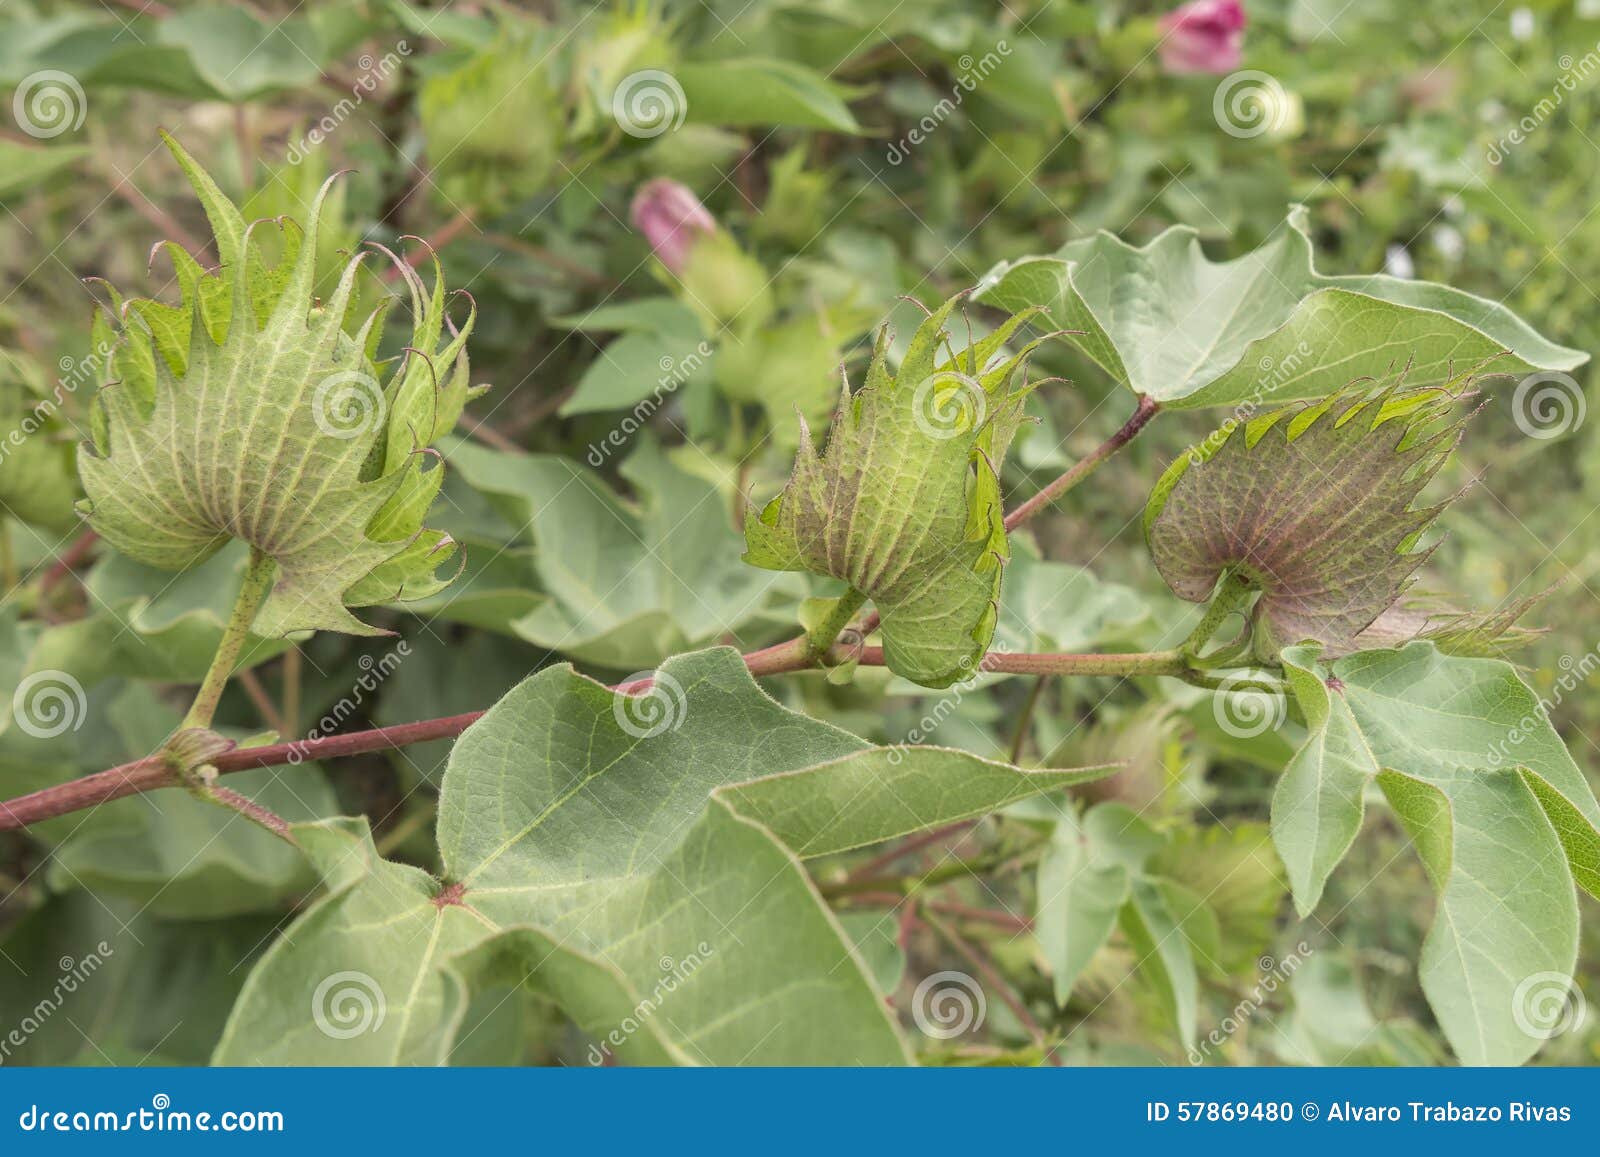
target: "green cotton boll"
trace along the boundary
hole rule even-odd
[[[175,571],[199,565],[236,537],[275,564],[273,585],[252,626],[264,638],[304,629],[380,634],[346,609],[434,595],[451,580],[439,574],[456,549],[451,537],[423,524],[444,475],[436,456],[421,451],[451,429],[472,396],[465,343],[474,323],[471,310],[457,330],[436,262],[432,287],[396,257],[410,301],[411,329],[404,356],[383,366],[373,360],[387,303],[362,316],[352,312],[362,254],[348,258],[334,293],[319,303],[313,287],[316,248],[328,190],[326,185],[301,226],[282,223],[283,263],[267,265],[256,241],[277,222],[250,222],[173,139],[165,139],[208,213],[221,262],[210,274],[177,245],[166,245],[182,289],[182,305],[110,295],[121,327],[90,416],[94,438],[77,456],[86,499],[79,508],[110,547],[144,565]],[[96,338],[113,336],[104,311],[95,323]]]
[[[421,90],[420,107],[427,157],[440,192],[452,208],[494,211],[545,190],[553,178],[564,136],[562,107],[534,45],[523,42],[503,42],[478,54],[458,69],[429,79]]]
[[[705,237],[695,244],[685,261],[680,280],[688,304],[712,326],[736,326],[745,330],[762,325],[771,317],[774,309],[768,273],[761,263],[741,250],[737,242],[725,232],[719,231]]]
[[[841,580],[872,601],[880,615],[885,663],[893,672],[924,686],[940,688],[970,676],[990,643],[997,621],[1002,573],[1009,551],[1000,496],[1000,474],[1028,392],[1025,363],[1042,338],[1010,351],[1006,345],[1038,311],[1017,314],[966,348],[948,355],[953,338],[947,324],[964,296],[950,300],[918,327],[895,374],[889,370],[890,333],[882,328],[862,388],[855,393],[841,380],[834,420],[822,451],[802,419],[791,480],[776,498],[747,514],[745,562],[764,569],[808,572]]]

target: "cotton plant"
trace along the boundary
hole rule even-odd
[[[1585,361],[1497,304],[1432,282],[1318,272],[1304,210],[1294,209],[1258,250],[1213,262],[1186,228],[1134,246],[1104,233],[998,267],[975,288],[930,307],[902,348],[886,326],[874,338],[864,373],[830,378],[826,405],[796,417],[788,482],[744,509],[741,579],[707,565],[707,591],[667,570],[673,553],[740,552],[711,482],[679,489],[706,521],[606,494],[582,505],[599,525],[551,534],[546,491],[604,483],[552,457],[460,453],[481,520],[513,535],[533,525],[552,590],[518,590],[524,641],[500,690],[458,712],[279,743],[232,744],[212,724],[247,637],[379,633],[364,608],[439,595],[457,544],[427,523],[444,475],[437,453],[472,396],[465,346],[475,314],[455,330],[437,264],[432,285],[397,260],[413,319],[403,355],[381,363],[383,314],[353,305],[364,254],[347,258],[323,299],[314,290],[325,185],[304,225],[247,220],[185,151],[168,141],[212,222],[218,267],[169,243],[180,303],[116,295],[93,326],[115,346],[79,458],[83,516],[112,552],[161,571],[191,577],[237,541],[248,555],[227,628],[186,715],[130,762],[0,803],[0,830],[28,828],[132,794],[183,785],[275,832],[271,901],[316,895],[251,963],[211,1054],[217,1063],[439,1064],[453,1056],[471,1000],[514,981],[628,1063],[901,1063],[949,1058],[913,1041],[889,1009],[905,954],[858,919],[887,896],[936,932],[951,911],[927,900],[930,887],[1026,861],[1035,868],[1030,925],[1048,981],[1031,1003],[1059,1015],[1090,980],[1146,979],[1173,1049],[1198,1056],[1206,981],[1246,976],[1269,946],[1282,897],[1310,917],[1380,804],[1410,836],[1438,898],[1417,975],[1446,1041],[1463,1063],[1520,1064],[1542,1043],[1518,1023],[1527,978],[1572,976],[1579,957],[1578,889],[1600,895],[1600,805],[1521,674],[1502,657],[1530,639],[1522,602],[1488,612],[1419,610],[1416,587],[1454,513],[1445,481],[1474,406],[1510,373],[1565,373]],[[1034,691],[1006,759],[923,741],[877,743],[798,709],[775,681],[819,672],[865,696],[876,668],[952,702],[1012,678],[1131,678],[1142,703],[1094,742],[1055,745],[1021,767]],[[1168,411],[1232,412],[1149,481],[1142,528],[1149,564],[1187,616],[1162,650],[1125,650],[1138,596],[1040,553],[1029,531]],[[1135,813],[1111,782],[1133,756],[1146,793],[1202,784],[1161,686],[1217,706],[1266,702],[1298,724],[1279,735],[1270,816],[1221,833],[1166,805]],[[285,818],[265,786],[249,796],[219,787],[220,775],[448,740],[433,829],[407,832],[405,851],[330,801]],[[759,266],[691,193],[655,185],[634,206],[664,277],[713,323],[734,329],[754,302],[757,340],[783,325]],[[1021,497],[1009,453],[1031,397],[1072,387],[1030,369],[1048,344],[1070,343],[1111,378],[1123,425],[1044,485]],[[617,682],[606,664],[633,657],[641,630],[666,639],[675,599],[750,607],[772,589],[760,572],[807,574],[829,598],[779,604],[787,637],[753,650],[695,644]],[[406,1000],[406,1011],[356,1033],[322,1032],[326,979],[354,975]],[[911,845],[864,849],[992,816],[1004,834],[989,851],[927,869],[894,869]],[[606,1034],[690,954],[716,983],[688,984],[626,1039]],[[645,612],[624,641],[568,611],[633,582]],[[61,654],[62,635],[5,610],[5,655]],[[436,640],[425,682],[473,681],[480,653]],[[148,689],[106,709],[142,740],[162,718]],[[1019,1001],[1023,1059],[1043,1061],[1062,1045]],[[664,476],[665,455],[652,440],[623,478]],[[1063,623],[1031,624],[1029,611],[1060,601]],[[136,857],[140,838],[118,833],[116,857]],[[267,230],[284,256],[263,259]]]

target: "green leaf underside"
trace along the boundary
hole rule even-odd
[[[1327,276],[1315,271],[1306,208],[1295,205],[1281,229],[1261,247],[1230,262],[1208,261],[1193,228],[1171,227],[1141,249],[1130,246],[1108,233],[1068,243],[1055,256],[1024,259],[999,269],[985,299],[1011,311],[1042,305],[1056,327],[1084,332],[1071,339],[1115,380],[1174,409],[1325,397],[1359,377],[1384,377],[1409,363],[1411,380],[1419,386],[1445,380],[1464,367],[1495,357],[1494,372],[1568,371],[1586,362],[1588,354],[1551,343],[1499,304],[1447,286],[1380,275]]]
[[[534,562],[540,588],[552,597],[510,625],[521,638],[576,659],[628,671],[649,668],[670,654],[706,644],[738,629],[762,608],[775,581],[793,581],[755,572],[737,562],[739,534],[728,525],[726,506],[714,485],[677,467],[653,439],[643,435],[621,469],[637,495],[636,503],[623,502],[594,472],[557,455],[505,455],[461,441],[449,446],[450,462],[476,489],[509,505],[516,523],[528,526],[538,547]]]
[[[1518,985],[1543,972],[1570,976],[1576,960],[1578,925],[1574,880],[1595,892],[1600,806],[1531,692],[1502,660],[1445,656],[1429,642],[1414,642],[1399,650],[1362,652],[1330,664],[1332,676],[1343,686],[1330,689],[1318,665],[1316,647],[1294,647],[1283,652],[1286,676],[1307,720],[1310,736],[1285,770],[1272,803],[1272,832],[1300,911],[1308,915],[1361,827],[1366,785],[1376,780],[1412,838],[1440,895],[1435,922],[1423,946],[1420,968],[1423,989],[1456,1055],[1471,1064],[1520,1064],[1543,1042],[1518,1026]]]
[[[295,829],[331,890],[266,955],[247,985],[215,1057],[217,1063],[437,1063],[449,1057],[468,986],[485,977],[527,985],[554,998],[577,1024],[603,1041],[625,1023],[610,1049],[629,1062],[903,1064],[909,1056],[865,965],[806,877],[800,859],[832,854],[994,809],[1040,791],[1093,779],[1105,769],[1027,772],[950,750],[873,748],[846,732],[783,709],[760,690],[732,649],[676,657],[662,666],[651,700],[629,701],[561,666],[523,682],[460,739],[450,760],[441,803],[438,838],[451,892],[416,869],[377,860],[364,824],[347,820]],[[318,1030],[310,1008],[317,984],[337,971],[364,973],[386,995],[387,1015],[379,1030],[337,1040]]]
[[[1155,565],[1174,592],[1193,603],[1208,600],[1224,572],[1239,571],[1262,591],[1254,610],[1259,655],[1273,655],[1283,645],[1315,640],[1341,652],[1398,600],[1429,553],[1409,549],[1444,508],[1411,505],[1453,449],[1460,425],[1440,422],[1452,399],[1434,390],[1369,396],[1339,395],[1312,406],[1285,409],[1222,431],[1178,459],[1156,485],[1145,511],[1146,535]]]
[[[1130,900],[1132,878],[1161,844],[1161,837],[1123,804],[1107,803],[1090,808],[1080,819],[1074,809],[1065,809],[1054,830],[1051,844],[1039,865],[1036,933],[1043,953],[1051,965],[1056,1003],[1064,1006],[1078,977],[1111,935],[1122,907]]]
[[[422,519],[444,475],[421,451],[454,423],[469,396],[464,344],[472,322],[446,340],[443,282],[428,295],[408,266],[404,271],[413,301],[413,350],[383,385],[369,353],[377,344],[382,308],[353,337],[343,330],[361,258],[350,259],[330,300],[318,308],[313,295],[317,231],[327,185],[319,196],[303,239],[291,225],[283,231],[289,255],[278,268],[266,269],[254,241],[260,222],[250,226],[190,157],[168,140],[210,217],[222,263],[219,273],[206,274],[188,253],[168,245],[184,295],[181,307],[138,298],[120,306],[122,329],[108,384],[98,393],[94,443],[78,456],[89,522],[115,549],[148,566],[180,571],[203,561],[237,537],[276,562],[276,582],[255,621],[255,632],[268,637],[306,628],[373,634],[345,607],[428,595],[443,585],[434,575],[455,549],[448,537],[422,529]],[[96,331],[111,336],[103,316]]]
[[[895,377],[887,368],[889,334],[882,330],[864,386],[854,397],[844,388],[824,454],[818,452],[803,421],[792,478],[778,498],[747,518],[745,561],[770,570],[803,570],[840,579],[871,598],[881,617],[886,664],[897,673],[925,686],[944,687],[966,675],[984,652],[995,628],[1003,565],[1008,553],[997,474],[1020,416],[1026,389],[1015,382],[1035,342],[989,366],[1028,315],[1019,314],[951,361],[939,361],[938,352],[957,297],[927,319],[914,336]]]

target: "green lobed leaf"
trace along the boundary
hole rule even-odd
[[[645,1062],[898,1064],[909,1056],[866,964],[819,897],[800,863],[989,811],[1039,791],[1092,779],[1101,770],[1028,772],[939,748],[883,749],[781,707],[761,692],[734,651],[721,649],[674,658],[663,666],[647,699],[629,699],[561,667],[540,672],[511,692],[459,740],[446,777],[437,832],[448,885],[377,857],[362,822],[298,826],[296,833],[330,888],[268,952],[247,983],[214,1059],[219,1063],[437,1063],[447,1058],[470,984],[513,981],[546,993],[614,1056]],[[313,999],[330,976],[356,974],[386,1009],[380,1027],[332,1037],[318,1028]]]
[[[1526,1028],[1531,1011],[1527,986],[1545,975],[1571,976],[1576,959],[1578,924],[1574,879],[1593,889],[1600,806],[1531,692],[1502,660],[1445,656],[1429,642],[1415,642],[1399,650],[1362,652],[1331,663],[1325,676],[1314,646],[1290,648],[1282,656],[1292,691],[1306,716],[1310,735],[1284,772],[1272,804],[1272,833],[1301,913],[1309,914],[1360,828],[1367,785],[1376,781],[1409,833],[1441,897],[1419,964],[1423,988],[1454,1051],[1468,1064],[1518,1064],[1536,1052],[1543,1039]]]
[[[1460,369],[1495,357],[1494,372],[1570,371],[1588,360],[1588,354],[1549,342],[1502,305],[1447,286],[1380,275],[1329,276],[1315,271],[1307,210],[1295,205],[1281,228],[1257,250],[1220,264],[1206,258],[1194,229],[1175,226],[1138,249],[1107,233],[1068,243],[1053,256],[1029,258],[1001,266],[986,278],[985,299],[1011,311],[1042,306],[1055,326],[1083,332],[1068,337],[1117,381],[1172,408],[1274,403],[1328,396],[1358,377],[1384,377],[1407,365],[1414,385],[1446,381]]]

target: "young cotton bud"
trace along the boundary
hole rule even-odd
[[[656,178],[639,188],[629,210],[634,226],[643,233],[662,266],[678,280],[687,303],[715,327],[737,322],[742,326],[758,326],[770,317],[772,310],[767,273],[760,263],[743,251],[733,237],[718,226],[714,218],[689,188],[669,178]]]
[[[703,238],[717,232],[717,222],[692,191],[680,183],[667,178],[658,178],[647,182],[635,193],[630,210],[631,223],[645,236],[654,254],[671,273],[682,277],[690,250]]]

